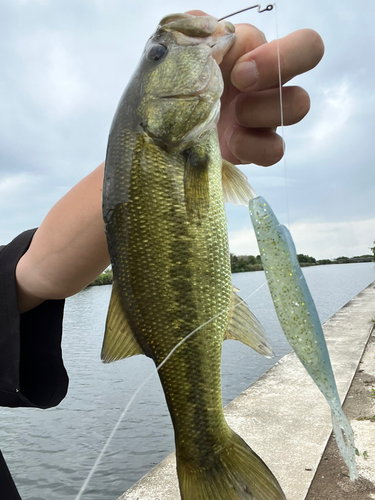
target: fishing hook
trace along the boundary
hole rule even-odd
[[[231,17],[238,14],[254,8],[258,8],[258,13],[262,13],[264,12],[273,10],[274,6],[274,4],[270,4],[268,5],[263,9],[261,9],[261,5],[259,4],[252,6],[238,11],[231,14],[225,16],[217,20],[219,21],[219,22],[229,17]]]

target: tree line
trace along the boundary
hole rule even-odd
[[[251,255],[245,256],[238,256],[234,254],[230,254],[231,262],[231,273],[254,271],[258,271],[263,269],[261,261],[260,255],[255,256]],[[301,266],[308,265],[312,265],[317,264],[316,258],[306,255],[302,254],[298,254],[297,257],[299,262]],[[327,259],[327,262],[323,261],[317,261],[320,263],[333,263]]]
[[[351,257],[341,256],[333,260],[329,259],[323,259],[317,260],[311,256],[303,254],[297,254],[298,261],[301,267],[317,265],[336,264],[360,262],[375,260],[375,239],[374,241],[374,246],[369,249],[373,252],[373,255],[369,254]],[[261,261],[260,255],[255,256],[251,255],[245,256],[239,256],[230,253],[231,271],[233,273],[255,271],[259,271],[263,269]],[[93,286],[111,284],[113,283],[113,274],[112,269],[107,269],[102,273],[92,282],[87,286]]]
[[[303,254],[297,254],[298,261],[301,267],[318,265],[337,264],[348,263],[363,262],[375,260],[375,246],[371,248],[374,255],[367,254],[365,255],[351,257],[341,256],[333,260],[329,259],[323,259],[317,260],[311,256]],[[260,255],[255,256],[251,255],[247,256],[237,256],[233,254],[230,255],[231,261],[231,273],[254,271],[263,270]]]

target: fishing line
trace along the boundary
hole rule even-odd
[[[252,9],[257,8],[259,13],[270,11],[275,9],[276,38],[277,53],[278,75],[279,96],[280,108],[280,121],[281,135],[283,142],[283,161],[284,167],[285,189],[286,210],[287,214],[287,226],[290,230],[289,206],[288,195],[287,168],[285,153],[284,121],[283,106],[282,86],[281,67],[280,48],[279,43],[279,28],[277,7],[277,3],[273,3],[268,5],[262,9],[261,5],[257,4],[240,10],[230,14],[217,20],[220,21]]]
[[[280,51],[279,38],[279,31],[278,14],[277,3],[274,4],[275,10],[276,36],[277,55],[278,71],[279,96],[280,108],[280,121],[281,135],[283,142],[283,161],[284,167],[285,189],[286,208],[287,214],[287,224],[289,230],[290,228],[289,210],[288,195],[287,170],[287,168],[285,153],[284,121],[283,104],[282,88],[281,65]]]
[[[88,485],[92,477],[95,473],[104,455],[114,436],[122,421],[128,412],[136,397],[143,388],[158,372],[171,357],[181,346],[184,343],[202,328],[210,323],[226,312],[230,311],[241,305],[241,303],[239,303],[221,311],[188,334],[180,341],[176,344],[164,359],[156,368],[139,386],[135,391],[128,402],[106,441],[88,475],[75,499],[76,500],[80,500]],[[264,286],[268,283],[269,280],[267,280],[244,299],[246,302]]]

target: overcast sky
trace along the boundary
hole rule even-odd
[[[164,15],[199,8],[219,17],[250,5],[242,0],[223,1],[141,0],[0,0],[1,56],[0,101],[0,244],[6,243],[25,229],[38,226],[54,203],[104,159],[109,128],[118,100],[136,65],[146,41]],[[367,253],[375,237],[374,128],[375,101],[374,30],[375,2],[337,2],[330,0],[279,0],[277,14],[280,37],[300,28],[311,28],[321,33],[327,51],[319,67],[295,80],[310,93],[313,108],[302,122],[285,130],[286,148],[286,181],[283,162],[267,169],[252,165],[243,168],[255,190],[267,199],[282,223],[286,223],[288,205],[290,228],[298,251],[319,258],[332,258],[342,255],[352,256]],[[247,208],[227,206],[231,251],[237,254],[258,254]],[[232,22],[250,22],[263,30],[269,40],[277,38],[275,11],[259,14],[254,10],[231,19]]]

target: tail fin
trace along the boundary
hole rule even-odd
[[[219,451],[213,461],[211,456],[206,464],[203,460],[200,466],[195,466],[180,460],[177,453],[177,468],[182,500],[287,500],[277,480],[265,464],[238,435],[233,432],[228,444]]]

